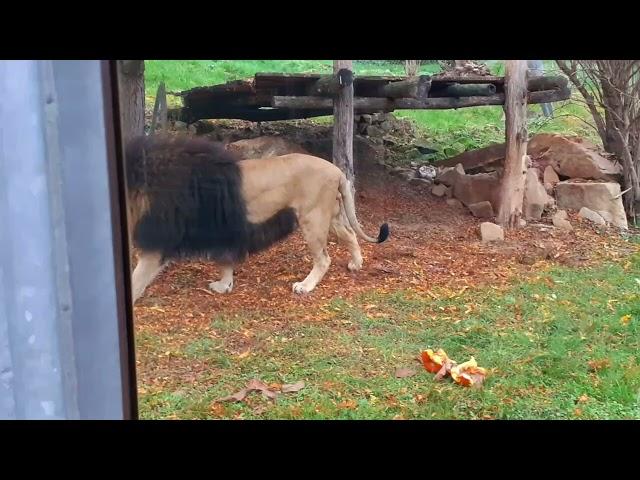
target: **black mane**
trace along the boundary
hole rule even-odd
[[[211,258],[221,262],[237,262],[243,260],[247,255],[264,249],[293,232],[298,224],[293,209],[283,209],[261,224],[248,223],[246,205],[241,193],[242,178],[237,157],[219,144],[200,138],[187,137],[149,136],[134,139],[127,145],[126,156],[127,186],[129,193],[137,193],[148,199],[149,207],[134,227],[133,236],[134,245],[143,250],[161,252],[166,259],[181,257],[198,257]]]

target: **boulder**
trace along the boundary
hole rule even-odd
[[[480,233],[482,242],[503,241],[504,239],[504,231],[500,226],[490,222],[483,222],[480,226]]]
[[[543,176],[543,180],[544,184],[549,184],[553,186],[558,183],[560,179],[555,171],[551,165],[547,165],[547,166],[544,171]]]
[[[582,207],[579,212],[579,217],[584,218],[593,222],[599,225],[606,225],[606,221],[602,217],[601,215],[594,211],[586,207]]]
[[[598,183],[594,182],[581,182],[563,181],[556,185],[557,208],[579,210],[585,207],[595,212],[606,212],[610,215],[612,224],[620,228],[627,229],[628,227],[626,215],[620,195],[621,192],[619,183],[607,182]],[[601,218],[602,214],[596,214]]]
[[[458,164],[454,167],[444,168],[440,172],[436,177],[437,181],[446,185],[449,186],[453,185],[460,176],[465,174],[462,164]]]
[[[552,219],[554,226],[563,230],[571,231],[573,228],[571,224],[568,220],[567,212],[563,210],[559,210],[553,215]]]
[[[366,134],[367,136],[376,137],[381,137],[384,135],[384,131],[378,127],[374,125],[368,125],[366,129]]]
[[[479,170],[495,164],[503,164],[505,155],[505,143],[495,144],[483,148],[467,151],[444,160],[438,163],[444,167],[454,167],[458,164],[461,164],[465,170]]]
[[[459,208],[461,209],[464,208],[464,205],[458,200],[454,198],[447,198],[446,200],[446,204],[452,207]]]
[[[568,137],[552,134],[537,134],[528,142],[528,153],[536,152],[542,162],[547,161],[560,176],[574,178],[613,180],[622,174],[622,167],[597,153],[597,147],[590,143],[576,137]]]
[[[487,201],[493,206],[499,205],[499,194],[500,180],[497,173],[483,173],[474,175],[458,175],[452,187],[453,191],[453,197],[457,198],[466,206],[477,203]]]
[[[525,219],[539,220],[541,217],[545,207],[546,206],[551,203],[548,195],[538,176],[538,170],[534,168],[529,168],[526,173],[524,199],[523,204],[523,212]]]
[[[439,185],[434,185],[431,190],[431,192],[434,196],[439,197],[443,197],[446,193],[449,188],[446,185],[442,184],[437,184]]]
[[[566,211],[564,210],[558,210],[553,216],[552,218],[555,219],[561,219],[568,220],[568,215]]]
[[[613,223],[613,217],[610,212],[601,210],[596,212],[608,223]]]
[[[494,212],[491,203],[487,201],[476,203],[468,206],[469,209],[474,216],[478,218],[489,218],[494,217]]]

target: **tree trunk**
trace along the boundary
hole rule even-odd
[[[500,205],[497,219],[500,224],[508,228],[515,228],[519,226],[519,221],[522,214],[526,171],[527,135],[526,111],[527,91],[526,72],[528,67],[525,60],[508,60],[506,64],[505,92],[506,136],[506,154],[500,194]]]
[[[126,145],[130,139],[136,136],[144,134],[145,115],[144,60],[119,60],[119,88],[120,108],[123,142]]]
[[[347,74],[342,76],[343,80],[334,101],[333,150],[333,163],[343,171],[351,184],[353,193],[354,187],[353,146],[353,130],[354,118],[353,103],[354,91],[352,82],[347,82],[354,77]],[[334,60],[334,74],[340,76],[340,71],[345,70],[352,73],[352,60]]]

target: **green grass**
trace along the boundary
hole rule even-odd
[[[211,368],[216,380],[198,382],[198,388],[187,385],[168,391],[141,394],[140,407],[142,418],[191,418],[420,419],[625,419],[640,418],[640,254],[636,254],[618,263],[609,263],[587,269],[553,268],[532,279],[518,282],[501,291],[488,288],[469,290],[453,298],[435,290],[436,299],[401,290],[392,294],[367,293],[355,301],[334,300],[329,307],[333,317],[316,322],[291,325],[289,330],[266,338],[261,349],[246,358],[226,357],[224,346],[206,340],[185,345],[183,354],[207,358],[214,351]],[[472,356],[491,372],[481,390],[463,388],[448,380],[438,383],[414,361],[425,348],[442,348],[459,363]],[[281,396],[275,404],[254,393],[244,403],[216,404],[214,400],[239,390],[253,377],[267,382],[292,383],[303,379],[307,386],[298,393]],[[419,373],[403,380],[393,377],[396,367],[414,366]],[[230,318],[216,323],[223,330],[242,320]],[[589,362],[599,362],[602,368],[592,369]],[[632,317],[627,325],[620,321],[624,315]],[[143,344],[155,345],[151,338],[143,338]]]

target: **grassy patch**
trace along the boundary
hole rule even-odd
[[[333,314],[328,320],[294,325],[290,330],[265,337],[260,349],[245,357],[212,364],[217,381],[198,381],[198,388],[182,384],[171,391],[141,394],[142,418],[223,418],[388,419],[395,418],[482,419],[640,419],[640,254],[621,261],[587,269],[554,268],[529,281],[523,281],[500,291],[489,288],[467,291],[453,298],[435,293],[436,299],[407,291],[384,294],[370,292],[351,302],[335,299],[327,308]],[[472,356],[492,372],[481,390],[466,389],[447,381],[438,383],[414,361],[421,351],[428,348],[444,348],[452,358],[462,362]],[[252,378],[278,384],[304,380],[307,386],[298,393],[281,396],[274,404],[253,393],[245,403],[221,404],[214,400],[239,390]],[[205,340],[185,345],[183,354],[207,357],[212,351],[227,355],[218,345]],[[396,367],[414,366],[419,372],[411,378],[395,379]],[[149,339],[139,339],[139,345],[153,347]],[[217,322],[218,327],[230,324]]]

